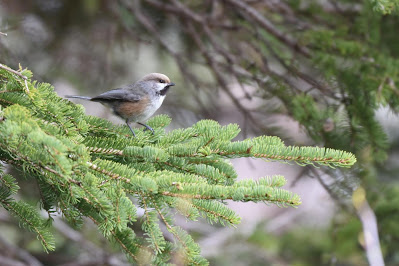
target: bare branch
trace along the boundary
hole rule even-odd
[[[24,79],[26,91],[26,93],[29,93],[29,90],[27,82],[28,78],[19,72],[5,66],[1,64],[0,63],[0,68],[5,69],[5,70],[17,75]]]
[[[254,8],[248,5],[246,2],[238,0],[225,0],[235,6],[236,6],[238,10],[247,14],[253,18],[253,20],[260,24],[260,25],[279,40],[286,44],[294,50],[299,52],[306,57],[310,57],[310,53],[302,46],[298,45],[295,41],[285,34],[281,32],[268,20],[262,15]]]
[[[4,69],[10,72],[19,76],[25,80],[29,79],[28,78],[20,73],[20,72],[14,70],[8,67],[1,64],[0,63],[0,68]]]

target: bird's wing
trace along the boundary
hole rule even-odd
[[[130,90],[124,89],[118,88],[120,89],[116,89],[108,91],[97,96],[92,98],[91,100],[94,101],[100,101],[98,102],[105,101],[116,101],[114,100],[125,101],[135,102],[139,101],[142,97],[138,94],[135,93]]]

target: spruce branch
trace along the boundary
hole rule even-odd
[[[27,80],[4,67],[0,69],[1,86],[0,91],[0,160],[14,165],[39,184],[43,204],[51,217],[50,207],[58,207],[69,222],[75,225],[82,224],[82,217],[89,217],[105,237],[120,246],[130,260],[138,265],[168,263],[172,254],[180,256],[185,264],[206,265],[207,261],[200,256],[200,249],[189,234],[175,224],[171,210],[176,210],[192,221],[204,216],[210,223],[234,226],[240,222],[240,217],[224,204],[225,201],[260,202],[286,207],[296,207],[302,203],[299,196],[283,188],[287,181],[281,176],[263,177],[256,181],[250,178],[237,181],[237,175],[229,159],[246,157],[285,162],[294,162],[301,165],[314,165],[334,167],[350,167],[357,159],[349,152],[323,148],[286,146],[279,137],[263,136],[234,142],[241,129],[235,124],[223,126],[213,120],[202,120],[191,127],[168,132],[164,129],[172,121],[168,116],[162,115],[152,118],[148,123],[155,131],[154,136],[150,132],[138,131],[137,137],[132,139],[126,126],[116,126],[105,120],[85,115],[81,107],[59,97],[55,94],[51,85],[30,80],[31,74],[26,70]],[[17,204],[10,199],[10,193],[17,193],[17,183],[8,176],[1,174],[0,202],[4,208],[17,216],[25,226],[37,234],[46,249],[52,250],[54,246],[51,235],[36,217],[36,210],[22,202]],[[175,240],[167,240],[159,224],[164,224]],[[142,234],[137,234],[130,226],[134,223],[141,223]],[[144,209],[144,215],[138,220],[137,207]],[[29,94],[25,89],[24,79],[30,89]]]
[[[46,222],[41,218],[36,209],[32,206],[22,201],[15,201],[11,196],[17,193],[19,187],[15,179],[10,175],[4,174],[3,169],[0,168],[0,205],[12,215],[19,219],[21,225],[31,231],[37,234],[37,237],[42,244],[43,247],[46,252],[55,250],[55,243],[53,235],[50,232],[46,225]]]

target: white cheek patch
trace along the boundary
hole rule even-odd
[[[156,89],[158,92],[164,89],[165,88],[165,84],[159,83],[156,85]]]

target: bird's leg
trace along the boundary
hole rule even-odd
[[[145,127],[147,127],[145,128],[149,130],[153,133],[151,134],[154,134],[154,129],[147,125],[143,123],[137,122],[139,124]]]
[[[125,120],[127,126],[128,126],[134,137],[136,137],[135,133],[134,132],[129,123],[128,119],[126,119],[126,122]]]

